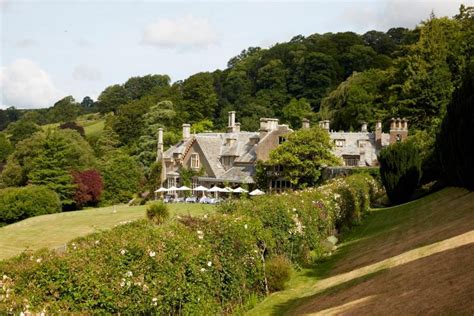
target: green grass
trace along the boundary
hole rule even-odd
[[[120,205],[108,207],[91,209],[80,211],[68,212],[39,216],[27,219],[17,223],[0,228],[0,260],[8,258],[19,254],[26,249],[35,250],[42,248],[55,248],[63,245],[74,238],[86,235],[95,232],[108,229],[126,221],[130,221],[145,218],[145,214],[146,206],[135,206]],[[199,204],[169,204],[171,216],[178,215],[192,215],[197,216],[214,212],[216,206]]]
[[[448,188],[418,200],[390,208],[374,209],[364,218],[363,223],[342,236],[342,242],[335,253],[313,267],[305,268],[293,273],[286,290],[272,294],[246,314],[251,315],[282,315],[303,312],[298,307],[323,300],[334,292],[339,292],[378,276],[382,272],[398,265],[396,261],[401,258],[406,261],[413,260],[426,256],[431,246],[445,242],[471,231],[474,224],[474,194],[462,189]],[[347,298],[348,302],[353,298]]]
[[[79,121],[78,124],[84,127],[86,137],[89,138],[94,137],[99,138],[102,133],[104,129],[105,125],[105,120],[103,119],[99,119],[101,120],[83,122]]]

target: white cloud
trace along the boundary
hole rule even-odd
[[[82,37],[78,39],[75,42],[77,46],[82,47],[91,47],[93,46],[92,42],[91,42],[88,40]]]
[[[191,14],[187,16],[174,19],[161,19],[146,26],[143,32],[142,43],[144,44],[162,47],[177,48],[187,48],[191,47],[196,48],[202,48],[218,43],[218,37],[216,32],[206,18],[192,16]]]
[[[18,108],[38,108],[50,106],[64,95],[54,84],[47,73],[32,61],[27,59],[17,59],[9,65],[0,68],[0,104],[5,107],[8,106],[14,106]]]
[[[75,67],[75,68],[72,75],[75,80],[88,81],[93,81],[100,80],[101,78],[101,73],[99,69],[90,66],[84,65],[79,65]]]

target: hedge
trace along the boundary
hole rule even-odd
[[[144,220],[122,225],[106,232],[99,232],[70,242],[63,254],[45,250],[34,253],[26,253],[20,256],[0,263],[0,276],[3,275],[3,285],[0,289],[0,309],[14,314],[22,311],[55,313],[76,312],[80,313],[169,314],[198,315],[229,314],[268,294],[268,289],[281,288],[285,278],[285,272],[280,265],[273,268],[275,257],[284,263],[287,257],[292,264],[303,264],[320,258],[325,253],[320,243],[337,229],[358,222],[368,207],[370,198],[379,192],[375,180],[368,175],[357,175],[342,179],[337,179],[319,188],[222,204],[217,214],[200,217],[176,217],[158,226]],[[356,185],[362,185],[364,189],[355,189]]]
[[[28,187],[12,188],[8,188],[0,190],[0,223],[10,224],[30,217],[47,214],[55,213],[61,211],[61,206],[58,195],[54,191],[42,186],[26,186]]]

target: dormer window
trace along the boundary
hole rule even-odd
[[[191,168],[194,169],[199,169],[200,167],[199,155],[197,153],[193,153],[192,155],[191,153]]]
[[[345,139],[336,139],[335,142],[336,147],[344,147],[345,145]]]
[[[224,167],[225,171],[226,170],[233,166],[232,165],[234,161],[235,157],[231,156],[222,156],[221,158],[221,162]]]

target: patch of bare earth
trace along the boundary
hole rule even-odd
[[[465,245],[441,252],[384,270],[370,277],[353,280],[350,285],[336,287],[315,295],[297,308],[292,314],[350,315],[438,315],[442,314],[459,315],[474,315],[474,243]]]

